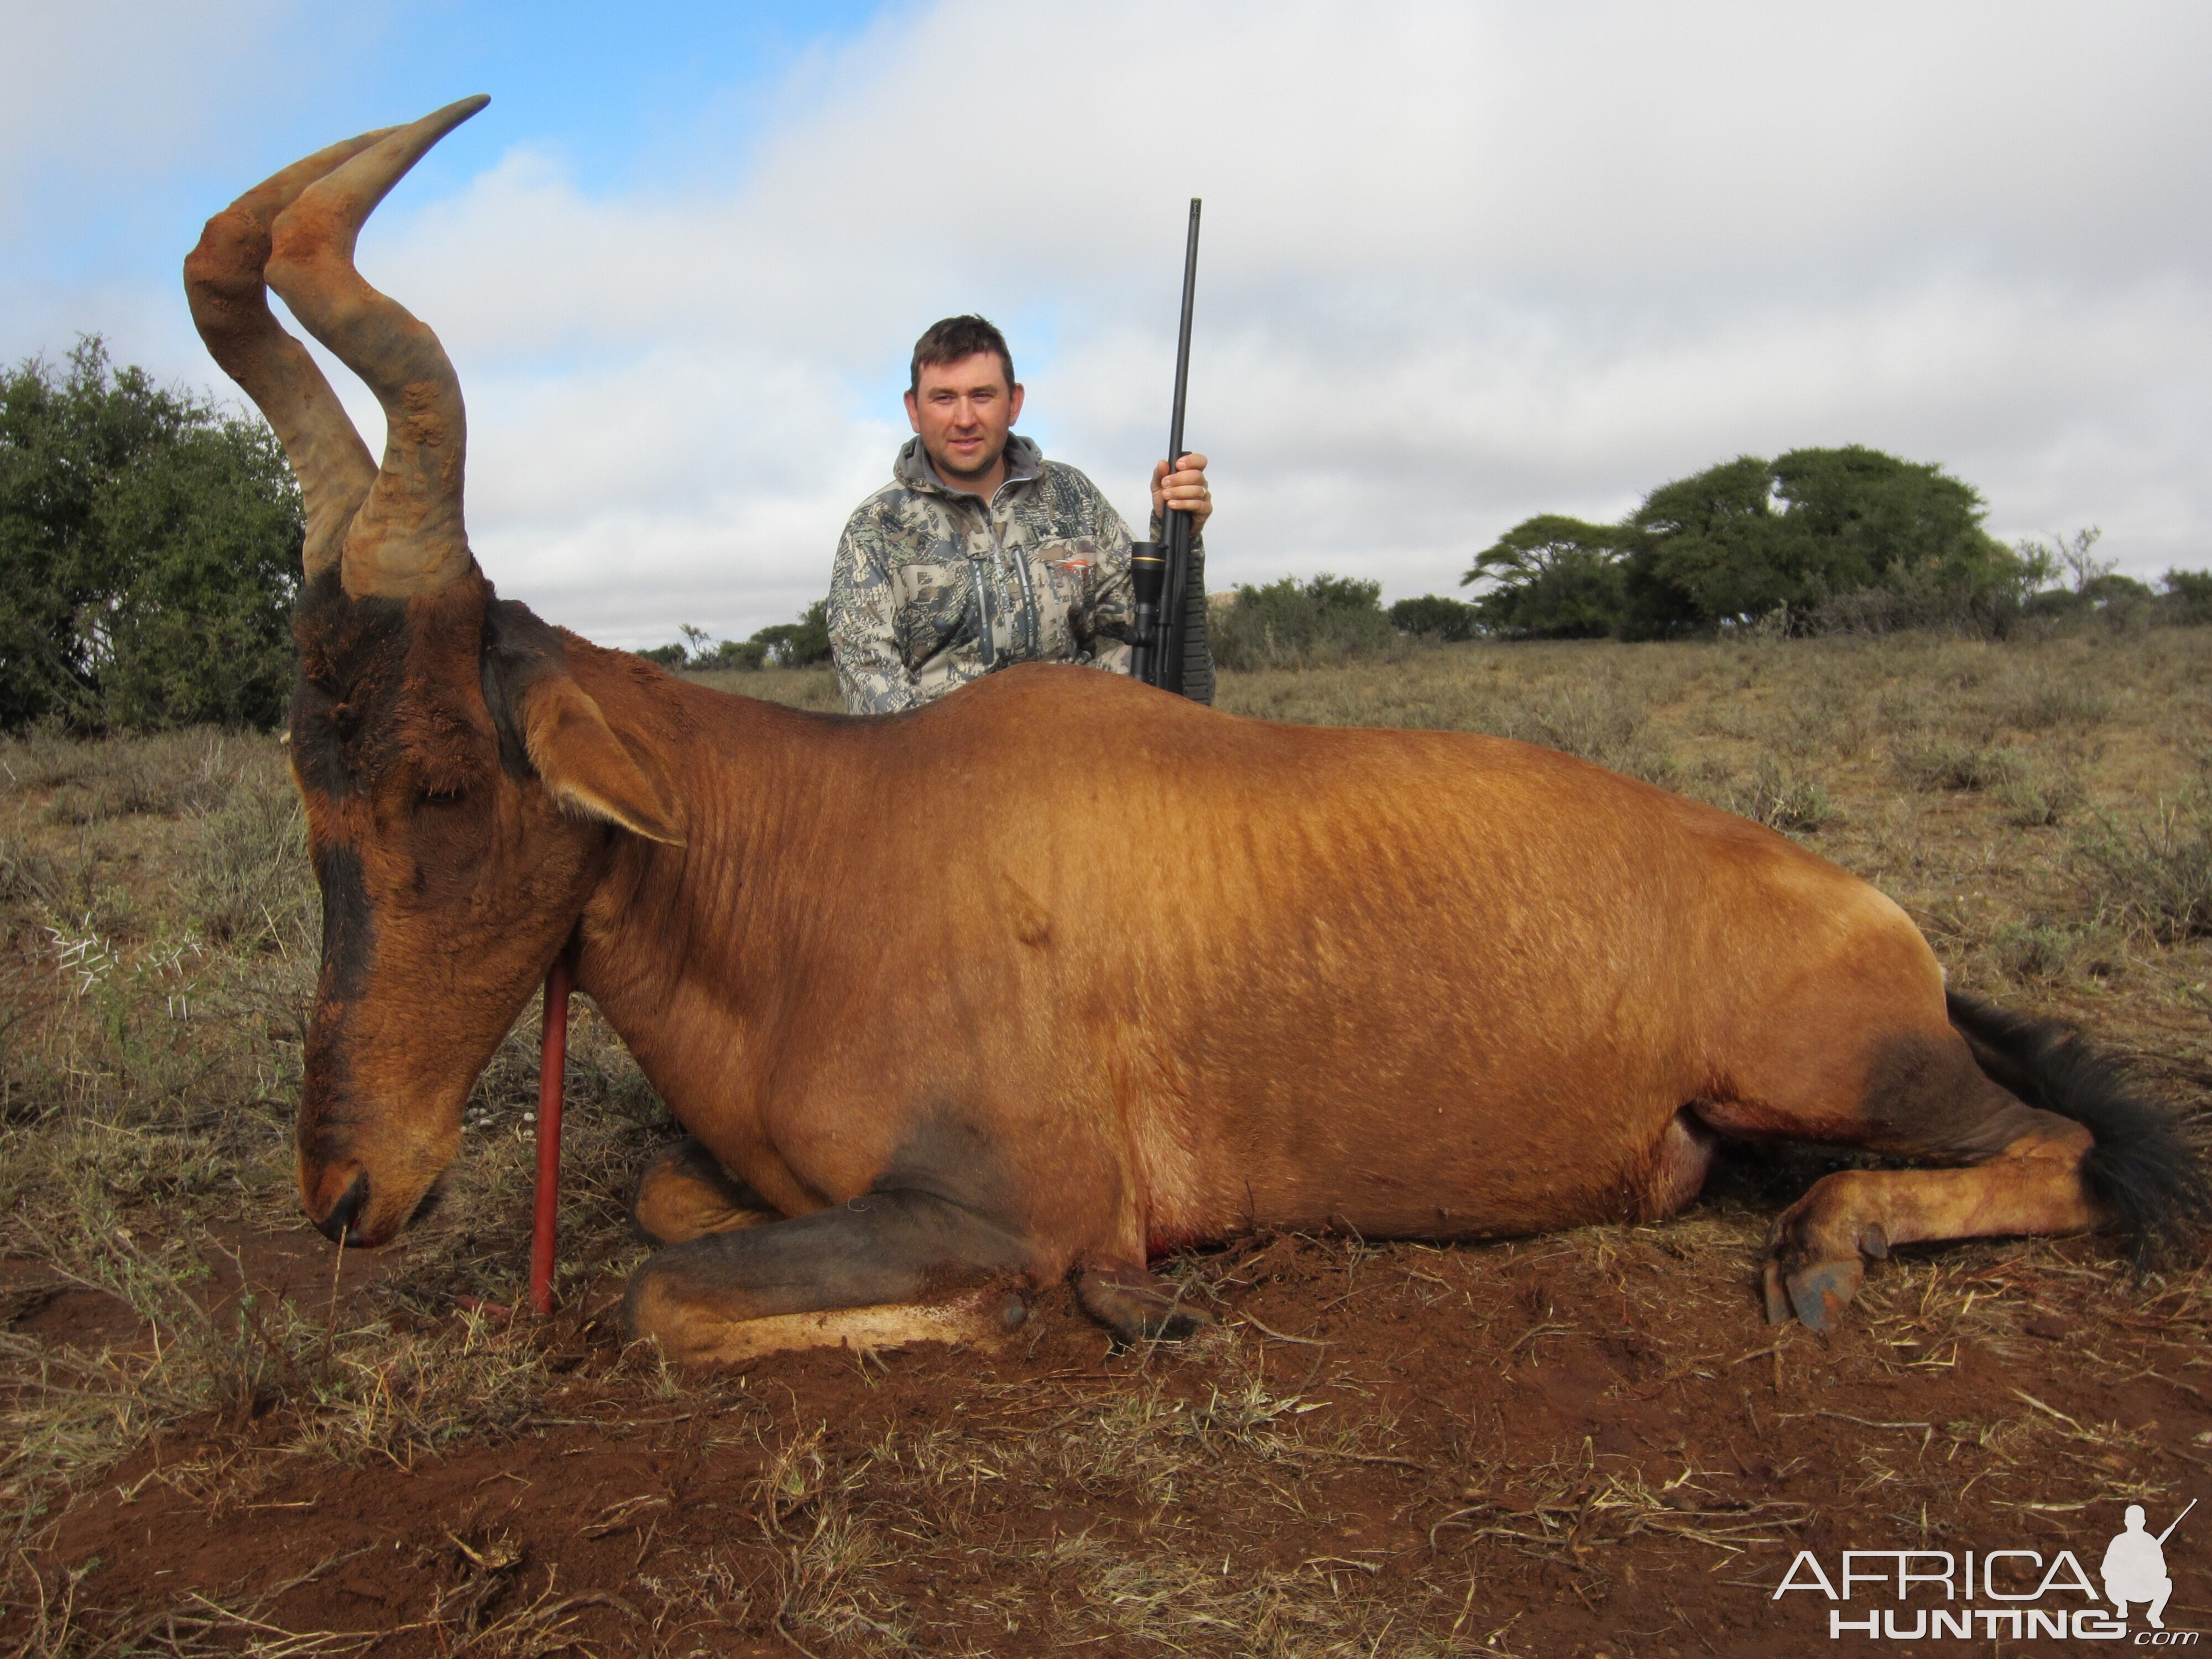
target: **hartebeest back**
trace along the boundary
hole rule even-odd
[[[1255,1227],[1346,1226],[1371,1236],[1474,1237],[1672,1212],[1698,1191],[1717,1137],[1820,1139],[1959,1167],[1832,1175],[1778,1221],[1765,1275],[1768,1314],[1828,1325],[1860,1283],[1863,1258],[1908,1240],[2123,1224],[2146,1244],[2187,1235],[2208,1213],[2206,1180],[2174,1129],[2077,1044],[1946,994],[1936,957],[1901,911],[1870,887],[1765,829],[1547,750],[1473,736],[1297,728],[1233,718],[1089,669],[1016,668],[908,715],[866,721],[809,715],[708,691],[552,628],[494,593],[469,555],[462,514],[465,417],[453,370],[430,330],[360,279],[350,255],[362,220],[412,162],[482,99],[299,162],[216,216],[186,267],[195,316],[216,356],[270,416],[301,478],[309,518],[291,747],[325,904],[325,940],[297,1135],[301,1200],[325,1231],[374,1245],[398,1231],[455,1152],[465,1093],[558,950],[574,941],[579,976],[690,1135],[645,1172],[636,1214],[665,1248],[633,1279],[631,1327],[702,1359],[797,1341],[946,1334],[1020,1311],[1020,1290],[1073,1272],[1086,1306],[1125,1332],[1177,1330],[1191,1318],[1145,1271],[1149,1257]],[[374,467],[313,363],[268,313],[262,282],[376,391],[388,419],[386,455]],[[1129,863],[1141,847],[1176,848],[1173,888]]]

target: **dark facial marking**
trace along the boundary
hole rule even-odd
[[[402,601],[379,599],[353,599],[345,595],[333,569],[303,587],[295,605],[294,632],[299,654],[291,711],[293,763],[305,787],[342,799],[358,787],[380,733],[391,732],[410,642],[405,605]]]
[[[343,846],[327,846],[317,852],[316,865],[323,911],[323,996],[343,1003],[357,998],[365,988],[373,948],[374,931],[361,860],[355,849]]]

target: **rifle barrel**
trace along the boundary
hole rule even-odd
[[[1188,378],[1194,304],[1195,270],[1199,240],[1201,199],[1194,198],[1190,202],[1170,430],[1169,460],[1171,470],[1182,456]]]
[[[2166,1540],[2179,1524],[2181,1521],[2194,1506],[2197,1500],[2192,1498],[2166,1530],[2157,1535],[2157,1542],[2162,1547]]]
[[[1184,606],[1191,554],[1192,526],[1189,514],[1172,509],[1164,514],[1164,580],[1159,611],[1158,649],[1152,661],[1152,683],[1180,695],[1183,689],[1183,655],[1187,629]],[[1195,273],[1201,202],[1194,197],[1190,204],[1168,459],[1170,471],[1176,467],[1184,452],[1184,426],[1194,301]]]

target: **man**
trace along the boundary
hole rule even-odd
[[[912,708],[1003,666],[1026,661],[1073,662],[1127,673],[1132,601],[1127,528],[1094,484],[1075,468],[1044,460],[1036,443],[1010,432],[1024,401],[1003,335],[983,318],[963,315],[935,323],[915,346],[905,404],[915,435],[898,453],[893,482],[863,502],[848,522],[836,556],[828,611],[830,640],[847,709],[854,713],[893,713]],[[1200,702],[1212,702],[1214,673],[1204,633],[1203,551],[1195,534],[1212,510],[1202,454],[1158,464],[1152,485],[1153,538],[1170,508],[1190,513],[1194,533],[1187,612],[1186,691]]]
[[[2147,1620],[2154,1629],[2163,1629],[2162,1613],[2173,1588],[2166,1571],[2161,1547],[2167,1533],[2154,1536],[2146,1532],[2146,1510],[2139,1504],[2129,1504],[2124,1513],[2124,1530],[2112,1538],[2102,1561],[2100,1575],[2109,1598],[2122,1620],[2126,1619],[2130,1601],[2148,1601]]]

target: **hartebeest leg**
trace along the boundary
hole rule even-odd
[[[688,1137],[660,1152],[642,1172],[631,1209],[633,1220],[647,1240],[659,1246],[677,1244],[714,1233],[734,1231],[780,1220],[781,1214],[744,1182],[730,1176],[698,1139]]]
[[[1188,1304],[1175,1286],[1140,1267],[1124,1261],[1101,1260],[1084,1265],[1074,1278],[1079,1304],[1127,1344],[1142,1340],[1182,1340],[1212,1322],[1210,1314]]]
[[[2015,1234],[2061,1234],[2089,1230],[2100,1219],[2080,1176],[2081,1160],[2094,1143],[2088,1130],[2067,1119],[2021,1108],[2024,1115],[2040,1120],[1996,1158],[1967,1169],[1899,1171],[1846,1171],[1826,1176],[1776,1222],[1765,1271],[1767,1317],[1778,1323],[1792,1313],[1813,1329],[1829,1329],[1861,1285],[1864,1257],[1884,1258],[1891,1247],[1912,1242]]]
[[[1794,1314],[1812,1329],[1830,1329],[1861,1285],[1866,1257],[1883,1258],[1893,1246],[1912,1242],[2013,1234],[2059,1234],[2088,1230],[2101,1218],[2082,1181],[2081,1162],[2095,1143],[2089,1131],[2072,1119],[2029,1107],[1985,1076],[1962,1038],[1948,1030],[1892,1038],[1872,1058],[1829,1073],[1844,1090],[1823,1098],[1808,1091],[1795,1105],[1768,1094],[1698,1106],[1698,1115],[1717,1130],[1766,1139],[1786,1136],[1853,1146],[1879,1155],[1964,1164],[1963,1168],[1838,1173],[1821,1179],[1774,1224],[1764,1271],[1766,1316],[1778,1323]]]
[[[740,1231],[709,1234],[660,1251],[633,1274],[623,1304],[623,1322],[632,1338],[655,1338],[670,1358],[692,1364],[728,1363],[782,1349],[842,1344],[862,1348],[889,1347],[915,1341],[974,1340],[1012,1328],[1025,1316],[1026,1308],[1008,1281],[1026,1265],[1030,1253],[1020,1238],[974,1212],[933,1194],[906,1190],[869,1194],[805,1216]]]

